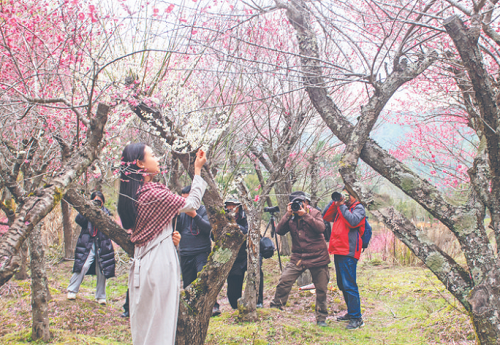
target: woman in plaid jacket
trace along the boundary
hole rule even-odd
[[[131,331],[134,344],[175,344],[175,338],[179,305],[180,283],[180,266],[175,246],[180,242],[180,234],[172,228],[172,220],[180,212],[190,212],[199,208],[207,185],[200,175],[202,167],[206,161],[205,153],[199,149],[195,163],[195,174],[189,196],[184,198],[173,193],[164,185],[152,182],[153,176],[159,173],[159,163],[151,148],[141,143],[126,146],[122,154],[120,192],[118,204],[118,210],[124,229],[132,229],[131,241],[135,244],[134,261],[131,267],[129,278],[129,298]]]

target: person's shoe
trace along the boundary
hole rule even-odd
[[[362,318],[358,318],[356,319],[351,319],[346,327],[346,329],[351,330],[357,329],[363,326],[364,326],[364,322],[363,322]]]
[[[317,321],[317,325],[321,327],[326,327],[328,326],[326,322],[324,321]]]
[[[212,316],[217,316],[221,314],[221,312],[218,306],[214,306],[212,312]]]
[[[106,305],[106,299],[97,299],[97,302],[102,305]]]
[[[256,308],[263,308],[263,304],[261,303],[257,303],[256,306]]]
[[[270,303],[270,308],[276,308],[280,310],[283,310],[282,306],[273,302]]]
[[[67,297],[68,300],[75,300],[76,298],[76,293],[70,292],[68,292]]]
[[[347,314],[345,314],[345,315],[337,317],[336,320],[340,322],[345,321],[349,321],[351,320],[351,316]]]
[[[120,317],[125,318],[129,318],[129,311],[127,311],[123,312],[120,316]]]

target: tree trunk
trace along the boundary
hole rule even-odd
[[[179,166],[179,160],[175,158],[171,158],[170,171],[170,178],[168,181],[168,187],[170,190],[180,194],[183,187],[180,180],[180,176],[182,175],[182,171],[179,170],[184,168]]]
[[[200,345],[204,344],[214,304],[221,289],[226,280],[242,244],[246,236],[242,233],[233,216],[224,212],[223,202],[209,166],[206,164],[202,170],[202,176],[208,185],[202,200],[206,207],[215,241],[213,249],[204,268],[198,275],[197,279],[181,292],[179,315],[176,337],[176,345]],[[194,166],[190,163],[195,161],[194,156],[174,153],[174,156],[179,159],[192,179],[194,175]]]
[[[469,299],[472,309],[471,315],[477,338],[480,344],[485,345],[496,344],[500,344],[500,322],[499,318],[500,304],[500,272],[499,269],[492,271],[482,284],[475,287],[471,292]]]
[[[26,242],[24,242],[20,249],[18,253],[20,264],[19,270],[15,273],[14,278],[17,280],[25,280],[29,277],[27,272],[28,246]]]
[[[278,205],[280,209],[280,213],[276,220],[278,224],[282,217],[286,212],[288,203],[289,203],[289,196],[292,191],[292,186],[288,183],[284,182],[280,182],[275,185],[275,189],[277,196]],[[285,236],[279,236],[280,242],[280,254],[286,256],[291,256],[291,236],[288,232]]]
[[[41,236],[40,226],[38,224],[30,234],[29,243],[31,258],[31,273],[32,277],[31,281],[32,311],[32,340],[42,339],[45,343],[50,340],[48,309],[48,305],[47,304],[50,299],[50,295],[48,293],[48,283],[45,269],[44,252]]]
[[[261,208],[256,208],[251,212],[247,240],[247,261],[246,284],[243,296],[238,301],[239,317],[242,321],[251,322],[255,322],[258,318],[256,310],[257,297],[259,292],[260,276],[260,240],[261,236],[260,232],[261,214]]]
[[[228,222],[227,218],[219,212],[222,208],[218,210],[211,208],[206,201],[205,203],[209,215],[218,214],[217,219],[210,217],[212,228],[216,235],[216,241],[213,250],[208,259],[207,263],[199,274],[196,280],[189,285],[186,289],[181,292],[176,338],[176,345],[200,345],[204,344],[214,304],[221,289],[224,284],[240,248],[245,237],[240,230],[234,219]]]
[[[69,205],[66,200],[61,200],[61,207],[63,224],[64,244],[65,253],[64,258],[67,260],[73,259],[74,256],[73,233],[71,222],[71,210]]]

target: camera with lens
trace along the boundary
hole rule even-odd
[[[296,198],[292,201],[291,206],[291,210],[294,212],[298,212],[302,207],[304,199],[300,198]]]
[[[92,201],[96,206],[101,207],[103,206],[102,201],[98,199],[96,199],[92,200]]]
[[[276,207],[266,207],[264,208],[264,212],[273,213],[279,212],[280,211],[279,206],[274,206]]]
[[[348,192],[347,191],[343,191],[341,192],[333,192],[331,196],[331,198],[333,202],[337,202],[342,200],[349,201],[350,196]]]

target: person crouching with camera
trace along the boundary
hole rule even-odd
[[[327,287],[329,279],[328,265],[330,262],[330,258],[324,236],[325,227],[321,212],[307,205],[304,201],[306,200],[305,193],[298,191],[290,194],[289,199],[291,201],[288,205],[287,212],[282,218],[277,226],[276,232],[280,235],[284,235],[290,231],[292,239],[292,255],[290,261],[282,272],[275,294],[270,306],[282,309],[286,304],[291,289],[293,285],[298,278],[306,269],[310,270],[316,290],[316,318],[318,326],[327,326],[326,319],[328,315],[327,304]]]
[[[68,291],[67,298],[70,300],[75,300],[81,284],[86,274],[97,275],[97,281],[95,297],[99,304],[106,304],[106,279],[111,278],[115,276],[115,259],[112,241],[82,215],[78,214],[75,221],[82,229],[76,245],[73,272],[67,291]],[[103,194],[99,191],[95,191],[91,194],[91,198],[95,205],[100,207],[107,215],[111,215],[109,211],[104,205],[105,199]]]
[[[337,321],[350,321],[345,329],[356,329],[362,327],[364,324],[361,313],[359,292],[356,280],[356,271],[357,265],[362,249],[362,243],[361,238],[364,232],[366,216],[364,206],[344,188],[342,193],[334,192],[332,195],[332,201],[324,216],[325,221],[333,222],[331,235],[329,245],[329,252],[334,255],[334,260],[338,287],[342,292],[348,311],[344,316],[337,317]]]

